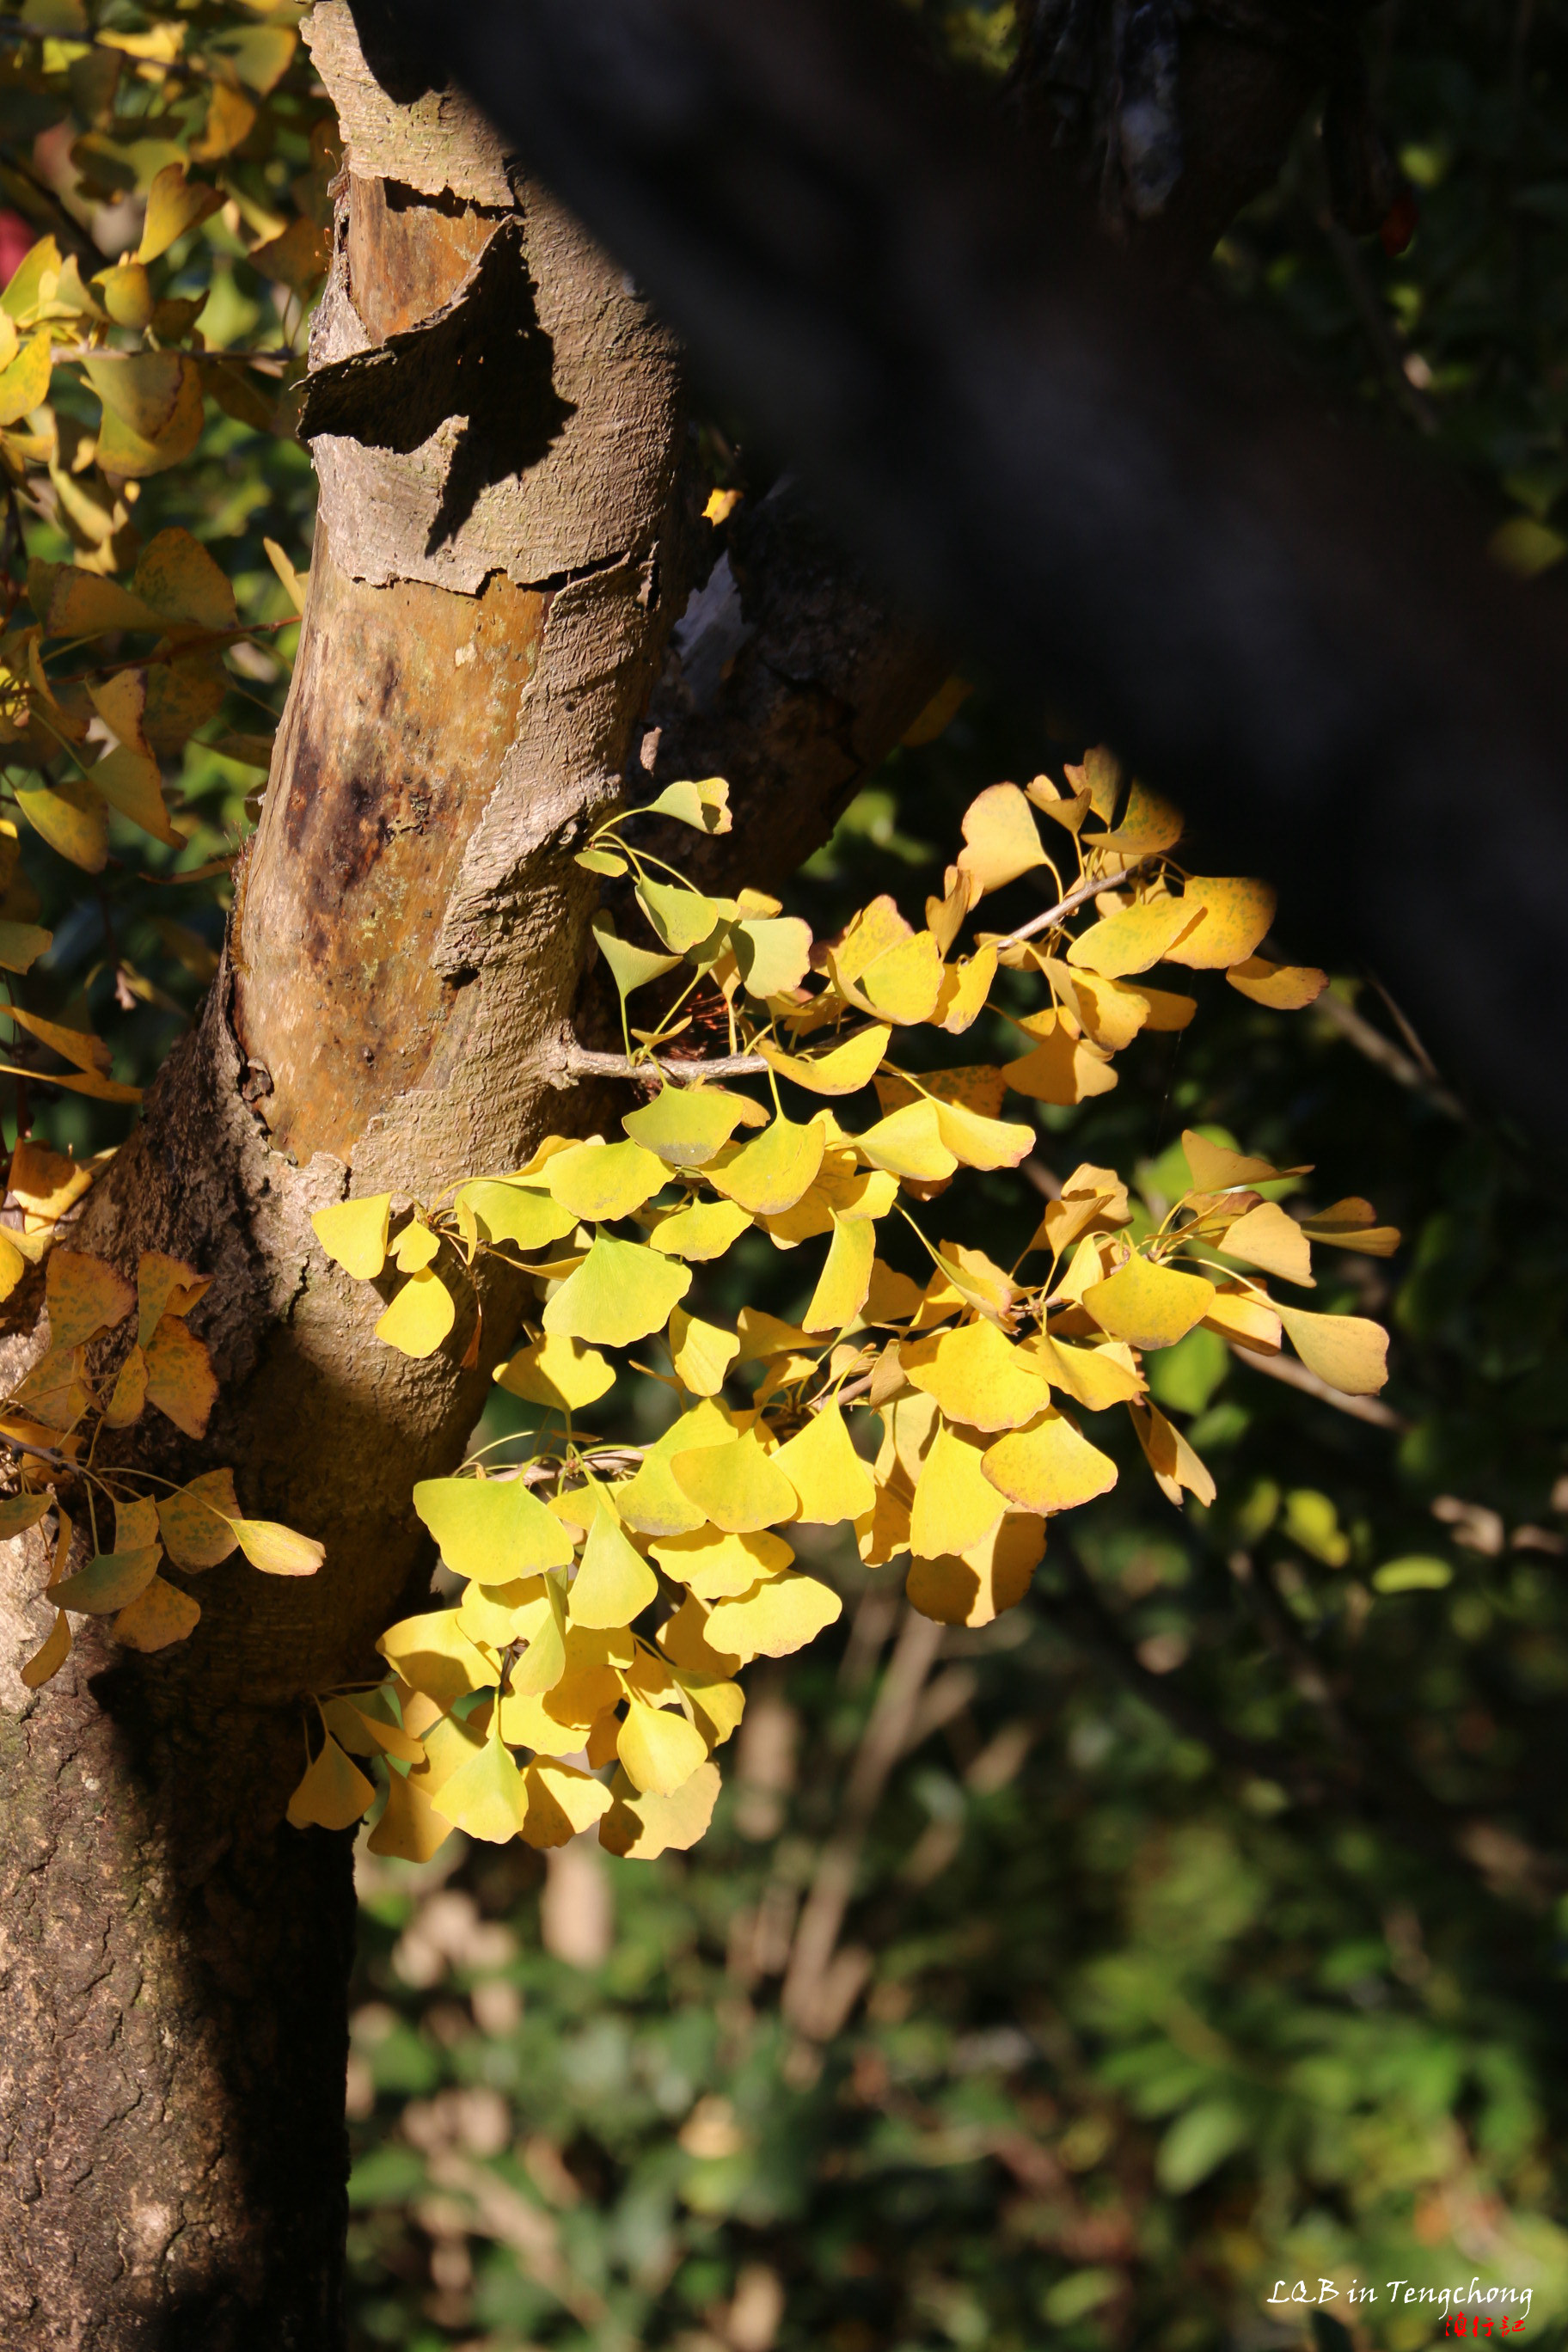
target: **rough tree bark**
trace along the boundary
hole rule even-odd
[[[573,1108],[554,1088],[557,1045],[585,963],[593,886],[570,862],[584,826],[615,800],[679,591],[670,534],[684,424],[675,349],[634,290],[544,193],[512,178],[483,124],[380,49],[367,70],[347,7],[329,0],[309,29],[349,142],[331,279],[314,336],[321,509],[300,655],[258,832],[243,863],[226,957],[200,1025],[152,1094],[142,1124],[84,1211],[79,1240],[132,1271],[141,1248],[166,1248],[215,1276],[204,1328],[224,1389],[208,1441],[184,1459],[234,1464],[245,1507],[318,1534],[329,1557],[312,1580],[267,1580],[231,1563],[200,1580],[201,1624],[185,1648],[114,1664],[87,1624],[66,1672],[34,1700],[14,1675],[48,1621],[37,1543],[11,1545],[4,1607],[5,1813],[0,1826],[0,1967],[6,2012],[0,2072],[0,2336],[38,2347],[316,2352],[336,2341],[345,2165],[342,2107],[353,1912],[349,1840],[281,1825],[302,1760],[300,1694],[371,1670],[373,1638],[429,1563],[406,1499],[413,1478],[451,1467],[507,1336],[509,1300],[492,1297],[477,1363],[410,1363],[373,1340],[378,1302],[323,1260],[308,1218],[350,1186],[433,1194],[457,1175],[510,1165]]]
[[[281,1814],[303,1759],[300,1694],[373,1670],[373,1637],[427,1573],[428,1551],[406,1503],[413,1480],[452,1466],[515,1320],[516,1301],[489,1293],[476,1361],[461,1368],[478,1302],[441,1358],[416,1365],[374,1342],[377,1301],[323,1260],[308,1220],[349,1188],[432,1194],[456,1177],[516,1162],[546,1127],[590,1122],[595,1105],[561,1091],[561,1043],[586,965],[592,887],[570,854],[632,772],[731,772],[742,811],[730,866],[763,879],[803,856],[943,675],[941,650],[837,559],[819,523],[787,488],[744,517],[649,710],[667,635],[684,599],[683,412],[675,349],[633,289],[545,191],[520,177],[473,110],[427,82],[368,5],[324,0],[308,32],[348,141],[331,280],[315,328],[307,417],[322,490],[300,653],[258,831],[242,863],[226,955],[200,1024],[150,1097],[143,1122],[83,1212],[75,1240],[132,1271],[142,1248],[171,1250],[216,1277],[197,1318],[224,1387],[208,1440],[152,1457],[177,1474],[230,1462],[246,1507],[319,1535],[329,1557],[315,1580],[276,1581],[231,1564],[199,1580],[202,1621],[190,1644],[149,1660],[113,1655],[86,1621],[68,1668],[35,1699],[15,1672],[49,1624],[37,1537],[7,1545],[0,1587],[0,2341],[72,2352],[318,2352],[338,2340],[345,2161],[342,2106],[353,1905],[349,1840],[288,1830]],[[16,1316],[4,1352],[14,1370],[41,1340]]]

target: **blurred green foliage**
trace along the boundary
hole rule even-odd
[[[754,1688],[713,1832],[693,1853],[639,1867],[576,1845],[559,1857],[445,1853],[426,1872],[370,1865],[352,2075],[354,2321],[359,2345],[908,2352],[973,2347],[1421,2347],[1442,2334],[1444,2307],[1402,2301],[1405,2288],[1531,2288],[1528,2343],[1568,2343],[1563,2006],[1568,1909],[1563,1849],[1568,1241],[1561,1175],[1528,1139],[1455,1105],[1369,974],[1347,972],[1310,1014],[1270,1016],[1211,985],[1191,1032],[1142,1043],[1113,1096],[1042,1118],[1041,1160],[1058,1175],[1082,1158],[1131,1171],[1158,1214],[1182,1125],[1200,1121],[1283,1164],[1312,1159],[1311,1199],[1365,1190],[1408,1236],[1397,1259],[1334,1269],[1321,1300],[1393,1318],[1392,1424],[1363,1421],[1258,1374],[1203,1334],[1159,1362],[1160,1390],[1221,1479],[1215,1509],[1170,1511],[1137,1473],[1056,1533],[1029,1603],[988,1630],[947,1635],[858,1853],[828,1999],[809,2034],[784,2021],[779,1998],[803,1900],[842,1859],[853,1768],[899,1643],[899,1575],[826,1554],[850,1602],[836,1636]],[[1495,515],[1556,530],[1568,399],[1568,9],[1444,3],[1374,19],[1374,69],[1388,131],[1420,205],[1415,241],[1398,258],[1326,226],[1315,142],[1304,134],[1282,184],[1225,239],[1215,282],[1270,318],[1322,382],[1466,471]],[[916,910],[973,791],[1077,754],[977,693],[935,745],[896,753],[795,885],[791,903],[823,932],[879,888]],[[1013,1178],[976,1179],[970,1238],[1005,1261],[1038,1208]],[[791,1310],[792,1266],[759,1242],[723,1303]],[[968,9],[960,28],[972,56],[1007,12]],[[1289,2296],[1325,2277],[1341,2295],[1311,2316]],[[616,1395],[605,1411],[658,1420],[657,1399]]]

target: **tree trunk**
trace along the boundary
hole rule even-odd
[[[137,1456],[159,1468],[232,1463],[244,1507],[321,1537],[328,1560],[312,1580],[270,1580],[232,1562],[195,1581],[204,1615],[189,1643],[147,1660],[113,1654],[86,1622],[66,1670],[34,1699],[13,1673],[50,1622],[37,1538],[5,1548],[6,1809],[0,1825],[0,1974],[6,2015],[0,2073],[0,2333],[28,2347],[319,2352],[338,2341],[346,2158],[342,2107],[353,1906],[350,1839],[282,1822],[304,1759],[302,1694],[375,1671],[373,1640],[429,1567],[409,1487],[457,1459],[516,1318],[515,1301],[489,1294],[478,1360],[460,1369],[475,1307],[441,1357],[416,1364],[374,1340],[379,1300],[323,1259],[308,1220],[350,1188],[434,1194],[457,1176],[512,1165],[574,1108],[556,1089],[560,1042],[586,963],[594,885],[571,861],[585,826],[614,803],[679,590],[671,525],[683,425],[675,350],[631,287],[547,194],[515,179],[478,119],[380,51],[367,71],[348,7],[329,0],[309,32],[349,142],[331,278],[313,337],[310,404],[322,502],[300,652],[258,832],[242,863],[226,956],[200,1024],[150,1096],[143,1122],[87,1206],[78,1241],[132,1272],[142,1248],[166,1248],[216,1276],[198,1318],[223,1386],[208,1441]]]

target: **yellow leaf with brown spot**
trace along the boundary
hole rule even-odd
[[[934,1560],[912,1559],[906,1581],[906,1593],[912,1608],[941,1623],[975,1627],[986,1624],[1025,1598],[1046,1546],[1043,1520],[1033,1516],[1007,1512],[987,1537],[963,1555],[948,1555]]]
[[[779,1657],[791,1654],[805,1646],[843,1612],[839,1596],[819,1580],[792,1570],[761,1580],[746,1594],[716,1602],[709,1612],[706,1636],[714,1648],[744,1664],[758,1655]]]
[[[70,1350],[88,1343],[101,1331],[118,1325],[136,1306],[135,1294],[116,1270],[99,1258],[58,1247],[49,1255],[46,1278],[46,1296],[49,1311],[51,1349]]]
[[[602,1354],[579,1340],[547,1334],[525,1347],[494,1372],[495,1381],[510,1393],[534,1403],[568,1413],[577,1411],[609,1392],[616,1377],[613,1366]]]
[[[339,1202],[315,1213],[310,1222],[326,1255],[357,1280],[374,1280],[385,1265],[391,1196],[389,1192]]]
[[[708,1828],[721,1784],[719,1769],[710,1759],[698,1769],[672,1797],[637,1791],[624,1771],[618,1773],[611,1790],[611,1805],[599,1825],[599,1843],[605,1850],[626,1859],[652,1860],[668,1851],[684,1852],[698,1843]]]
[[[205,1344],[192,1333],[178,1314],[164,1313],[144,1351],[147,1373],[146,1399],[190,1437],[203,1436],[219,1390]]]
[[[730,1443],[676,1453],[670,1465],[678,1486],[713,1524],[731,1533],[754,1532],[788,1520],[797,1508],[795,1489],[774,1461],[763,1452],[754,1432],[750,1430]]]
[[[202,1615],[198,1602],[160,1576],[154,1576],[138,1597],[118,1614],[110,1630],[112,1638],[124,1645],[144,1653],[155,1653],[189,1637]]]
[[[1081,1304],[1096,1323],[1110,1335],[1144,1349],[1171,1347],[1208,1314],[1216,1286],[1201,1276],[1176,1271],[1142,1255],[1133,1255],[1109,1278],[1089,1285],[1081,1294]]]
[[[991,1322],[981,1319],[932,1338],[903,1342],[900,1351],[903,1371],[912,1384],[935,1400],[945,1419],[990,1433],[1017,1428],[1046,1408],[1049,1392],[1046,1375]]]
[[[211,1280],[183,1262],[159,1252],[146,1252],[139,1257],[137,1273],[138,1344],[147,1347],[165,1313],[184,1318],[211,1288]]]
[[[876,1501],[876,1485],[870,1470],[854,1448],[840,1406],[835,1400],[822,1407],[773,1456],[773,1465],[787,1478],[798,1501],[798,1517],[801,1523],[828,1525],[859,1518]]]
[[[1277,1202],[1264,1202],[1227,1226],[1219,1243],[1224,1254],[1302,1286],[1314,1286],[1310,1268],[1310,1244],[1302,1228]]]
[[[1185,882],[1181,905],[1197,920],[1165,950],[1165,960],[1193,969],[1226,969],[1251,958],[1273,922],[1278,893],[1266,882],[1242,877],[1191,877]]]
[[[985,1454],[983,1465],[987,1480],[1022,1509],[1043,1516],[1076,1507],[1111,1490],[1118,1478],[1112,1460],[1089,1443],[1065,1416],[1052,1407],[1033,1423],[999,1439]]]
[[[1388,1334],[1380,1325],[1367,1318],[1308,1313],[1277,1301],[1277,1310],[1300,1359],[1328,1385],[1343,1394],[1375,1394],[1386,1383]]]
[[[1131,858],[1152,856],[1174,847],[1184,827],[1181,812],[1163,797],[1135,779],[1130,787],[1127,803],[1114,832],[1089,837],[1095,849]]]
[[[962,821],[965,846],[956,860],[960,872],[973,877],[973,902],[1047,862],[1027,799],[1016,784],[1005,782],[988,787],[970,804]]]
[[[1192,1492],[1202,1504],[1212,1505],[1217,1491],[1211,1475],[1184,1434],[1152,1402],[1142,1402],[1128,1405],[1137,1435],[1161,1490],[1172,1503],[1179,1506],[1183,1488]]]
[[[430,1268],[413,1274],[404,1284],[375,1325],[375,1337],[412,1359],[423,1360],[436,1353],[449,1335],[456,1321],[456,1304],[445,1282]]]
[[[155,1544],[126,1552],[95,1555],[79,1572],[49,1584],[46,1594],[57,1606],[90,1614],[108,1614],[127,1606],[151,1582],[162,1557],[161,1548]]]
[[[330,1734],[324,1736],[322,1748],[291,1795],[287,1811],[288,1822],[298,1830],[315,1825],[332,1831],[344,1830],[362,1818],[376,1796],[374,1784],[363,1774]]]
[[[1073,940],[1068,950],[1068,963],[1110,980],[1143,971],[1163,959],[1172,960],[1172,949],[1194,921],[1199,911],[1187,898],[1158,898],[1139,903],[1103,918]]]
[[[37,1689],[47,1684],[67,1661],[72,1646],[72,1637],[68,1617],[63,1610],[57,1610],[55,1624],[40,1647],[20,1668],[20,1679],[26,1689]]]
[[[927,1559],[964,1551],[986,1537],[1003,1512],[1003,1496],[984,1475],[981,1448],[944,1425],[938,1426],[920,1473],[911,1512],[910,1548],[915,1556]]]
[[[158,1530],[173,1563],[185,1571],[200,1571],[219,1563],[232,1553],[238,1541],[233,1523],[240,1517],[231,1469],[222,1468],[202,1475],[157,1499],[156,1511]]]
[[[1290,1011],[1303,1009],[1315,1002],[1328,985],[1327,973],[1319,968],[1279,965],[1254,954],[1226,971],[1227,983],[1249,999],[1270,1009]]]

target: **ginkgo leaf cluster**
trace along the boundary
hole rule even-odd
[[[479,1347],[479,1260],[493,1254],[527,1276],[536,1306],[498,1381],[545,1415],[529,1460],[423,1483],[412,1503],[462,1589],[458,1601],[392,1625],[380,1642],[391,1678],[374,1698],[325,1699],[321,1745],[295,1799],[294,1819],[340,1827],[371,1807],[375,1783],[350,1758],[384,1758],[388,1800],[371,1840],[376,1851],[426,1857],[450,1832],[552,1846],[596,1822],[601,1843],[633,1858],[690,1843],[706,1827],[720,1784],[716,1755],[742,1720],[743,1668],[800,1649],[840,1614],[837,1592],[798,1563],[795,1529],[847,1528],[867,1567],[901,1571],[911,1606],[944,1624],[981,1626],[1024,1598],[1055,1517],[1110,1491],[1119,1470],[1094,1431],[1097,1416],[1123,1409],[1162,1492],[1212,1503],[1215,1484],[1187,1437],[1150,1396],[1144,1360],[1200,1327],[1256,1355],[1292,1349],[1318,1379],[1352,1396],[1383,1385],[1387,1336],[1373,1322],[1277,1298],[1268,1281],[1310,1291],[1314,1244],[1385,1254],[1399,1238],[1358,1199],[1298,1219],[1257,1188],[1304,1176],[1186,1134],[1190,1185],[1159,1224],[1137,1222],[1122,1179],[1088,1163],[1068,1176],[1014,1265],[944,1236],[937,1202],[961,1172],[1016,1170],[1037,1147],[1031,1102],[1071,1103],[1116,1085],[1115,1058],[1143,1032],[1184,1025],[1196,1001],[1146,978],[1158,963],[1216,971],[1264,1003],[1310,1003],[1324,975],[1262,958],[1275,898],[1260,882],[1187,875],[1174,863],[1179,815],[1096,752],[1060,786],[992,786],[965,813],[963,848],[918,929],[884,896],[823,942],[762,893],[707,894],[638,848],[633,816],[603,826],[579,860],[636,908],[651,945],[600,917],[596,936],[623,1007],[627,1076],[656,1087],[610,1137],[547,1137],[521,1168],[474,1177],[433,1203],[353,1196],[316,1213],[316,1237],[345,1275],[381,1286],[380,1339],[413,1357]],[[797,1324],[743,1308],[732,1326],[706,1310],[705,1269],[753,1229],[809,1267]],[[650,1446],[584,1436],[576,1417],[611,1392],[626,1350],[660,1351],[678,1414]],[[904,1041],[922,1027],[957,1044],[987,1011],[1014,1024],[1026,1045],[1011,1059],[918,1067]],[[730,1034],[718,1074],[670,1054],[699,984],[718,997]],[[670,787],[645,811],[711,834],[729,825],[727,785],[710,779]],[[1043,915],[1000,933],[975,921],[985,899],[1038,869],[1051,902]],[[918,1237],[924,1275],[902,1272],[880,1245],[890,1222]],[[635,1029],[626,1007],[645,990],[658,1012]],[[395,1752],[376,1727],[394,1718],[416,1752]]]

